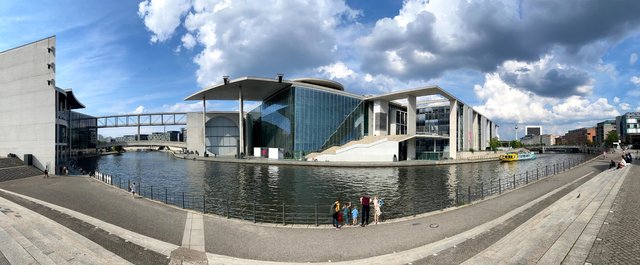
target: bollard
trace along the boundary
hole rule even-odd
[[[468,199],[468,204],[471,204],[471,189],[469,185],[468,187],[468,197],[467,195]]]
[[[255,223],[257,222],[256,217],[256,202],[254,198],[253,205],[253,222]]]
[[[458,195],[458,188],[459,190],[458,186],[456,186],[455,191],[455,204],[457,207],[459,202]],[[415,216],[415,212],[414,210],[414,214]]]
[[[206,198],[204,194],[202,195],[203,199],[203,215],[206,211]]]
[[[286,220],[285,222],[286,218],[285,209],[285,204],[283,201],[282,206],[282,216],[283,214],[282,221],[283,225],[286,225]]]
[[[526,170],[526,184],[530,183],[529,182],[528,170],[527,172]]]
[[[153,190],[153,186],[151,186],[151,198],[153,201],[154,197]]]
[[[539,180],[539,171],[537,167],[536,170],[536,180]]]
[[[168,192],[166,187],[165,189],[165,204],[169,203],[168,202]]]
[[[514,174],[513,177],[513,189],[517,188],[516,187],[516,174]]]
[[[127,179],[127,185],[128,183],[127,188],[128,189],[130,189],[131,185],[130,183],[130,179]]]
[[[484,195],[483,182],[480,183],[481,187],[480,185],[481,191],[481,199],[483,200],[484,199]]]
[[[318,206],[319,205],[315,204],[315,222],[316,226],[319,226],[318,217]]]
[[[185,206],[185,196],[183,191],[182,193],[182,207],[184,210]]]
[[[548,176],[548,165],[545,165],[545,176]]]
[[[499,193],[500,195],[502,190],[501,185],[501,180],[499,177],[498,182]]]

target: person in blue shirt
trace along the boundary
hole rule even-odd
[[[359,215],[358,209],[357,207],[353,207],[351,214],[352,218],[352,225],[357,225],[358,223],[358,213]]]

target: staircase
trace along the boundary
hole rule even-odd
[[[410,138],[410,136],[404,135],[389,135],[385,136],[365,136],[363,139],[351,141],[341,146],[334,146],[327,149],[321,152],[316,152],[308,154],[306,158],[308,161],[316,158],[321,155],[327,155],[325,154],[331,155],[335,154],[340,150],[356,145],[366,145],[373,144],[380,141],[393,141],[400,142]]]
[[[32,211],[1,197],[0,198],[0,264],[130,264],[127,261],[106,250],[97,244],[59,224]]]
[[[44,173],[35,167],[23,165],[23,163],[20,159],[16,158],[0,158],[0,182],[4,181],[35,176],[44,174]]]

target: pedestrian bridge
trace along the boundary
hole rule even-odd
[[[98,143],[96,148],[105,148],[117,146],[128,147],[158,147],[165,146],[177,148],[187,148],[186,142],[170,141],[146,140],[136,141],[118,142]]]

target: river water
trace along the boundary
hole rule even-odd
[[[485,194],[491,187],[495,187],[500,179],[503,186],[507,187],[513,175],[529,174],[526,178],[535,179],[534,175],[543,175],[545,170],[551,174],[553,164],[574,162],[586,158],[584,154],[541,154],[534,160],[504,163],[498,161],[438,166],[356,168],[334,167],[263,165],[211,162],[178,159],[167,153],[161,152],[129,152],[121,154],[103,156],[79,161],[78,165],[87,170],[96,170],[118,177],[118,181],[134,181],[146,188],[153,186],[156,192],[165,191],[169,194],[185,193],[199,196],[206,195],[209,201],[217,199],[234,201],[243,204],[256,204],[261,208],[273,210],[284,204],[293,206],[320,205],[323,215],[335,199],[356,203],[362,194],[377,195],[385,199],[385,209],[397,217],[416,212],[420,213],[445,208],[455,204],[457,191],[463,198],[469,189],[473,189],[475,193],[481,188]],[[310,211],[295,207],[289,207],[288,211]]]

